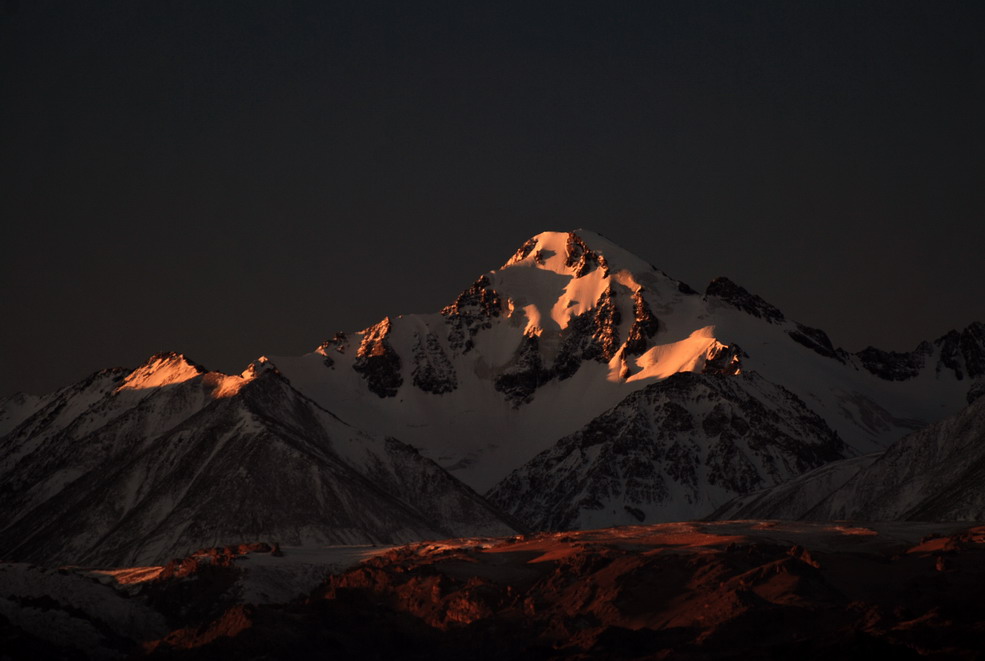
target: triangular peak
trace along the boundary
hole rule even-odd
[[[607,275],[613,271],[627,270],[634,273],[657,271],[652,265],[630,252],[613,243],[599,234],[590,230],[578,229],[569,232],[549,231],[540,233],[525,242],[507,262],[503,268],[521,264],[550,270],[558,273],[580,277],[599,269]]]
[[[173,352],[162,352],[152,356],[142,365],[128,375],[118,390],[139,390],[166,386],[184,382],[206,373],[206,368],[190,360],[182,354]]]

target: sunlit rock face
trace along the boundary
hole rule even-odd
[[[485,276],[480,276],[472,286],[459,295],[455,302],[442,309],[441,313],[447,321],[447,341],[452,350],[468,353],[474,346],[474,337],[480,331],[490,328],[494,319],[500,316],[502,311],[502,303],[498,294],[490,286],[489,279]]]
[[[642,355],[649,346],[650,340],[658,331],[660,327],[659,321],[650,308],[644,295],[645,290],[642,286],[632,294],[633,304],[634,320],[628,334],[625,349],[626,355]]]
[[[369,390],[381,397],[394,397],[404,380],[401,374],[401,360],[388,341],[388,337],[391,331],[391,321],[387,318],[362,332],[363,337],[352,368],[365,378]]]

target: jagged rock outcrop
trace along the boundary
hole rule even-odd
[[[719,345],[711,347],[707,353],[704,365],[702,369],[702,374],[714,374],[734,376],[742,373],[742,358],[745,354],[738,345]]]
[[[565,266],[573,269],[575,278],[583,277],[596,268],[600,268],[605,275],[609,274],[608,263],[603,255],[589,248],[583,239],[573,232],[568,234],[566,247]]]
[[[348,335],[344,332],[339,331],[335,333],[331,339],[323,342],[315,351],[329,357],[330,350],[340,354],[344,354],[349,346],[349,340]]]
[[[571,319],[562,336],[560,347],[553,366],[553,375],[559,380],[568,379],[576,373],[587,356],[601,357],[602,351],[595,346],[595,339],[598,331],[595,325],[595,316],[590,310]]]
[[[887,380],[903,381],[915,378],[928,366],[932,366],[938,375],[946,371],[951,373],[958,381],[967,378],[975,379],[985,376],[985,324],[974,322],[961,331],[952,330],[932,342],[922,342],[911,352],[882,351],[871,346],[856,354],[865,368],[871,372]]]
[[[979,323],[973,323],[960,332],[953,330],[934,342],[940,352],[940,362],[938,366],[938,372],[942,369],[951,369],[959,380],[968,377],[973,379],[985,376],[985,324]]]
[[[651,339],[659,330],[660,324],[647,303],[644,296],[644,289],[642,286],[632,294],[634,321],[628,333],[625,345],[625,354],[629,356],[642,354],[649,348]]]
[[[846,359],[847,353],[834,347],[829,337],[823,330],[796,323],[796,328],[792,330],[788,330],[787,333],[793,340],[819,354],[825,357],[844,363]]]
[[[881,378],[893,381],[904,381],[916,377],[925,365],[927,357],[931,354],[932,348],[929,342],[924,342],[915,350],[909,353],[885,351],[870,346],[856,354],[866,369]]]
[[[497,377],[495,381],[495,389],[500,392],[516,407],[529,402],[533,394],[540,386],[554,378],[554,372],[544,366],[539,349],[539,338],[535,335],[525,335],[515,355],[513,362],[506,367]]]
[[[399,355],[388,342],[387,337],[391,331],[391,322],[388,317],[377,324],[363,331],[363,338],[352,367],[364,377],[370,390],[382,398],[395,396],[403,381],[401,373],[401,360]]]
[[[520,262],[527,258],[537,245],[537,239],[532,237],[524,242],[516,252],[506,263],[507,266]]]
[[[594,310],[593,341],[586,350],[585,359],[597,359],[607,363],[614,356],[620,344],[618,329],[621,321],[621,316],[615,300],[615,293],[611,286],[602,293],[596,304]]]
[[[720,277],[711,281],[706,289],[705,296],[716,298],[730,305],[751,315],[772,323],[781,323],[786,319],[780,310],[757,295],[751,293],[726,277]]]
[[[442,309],[441,313],[446,319],[449,325],[448,336],[449,345],[454,350],[459,350],[466,354],[474,348],[474,338],[477,333],[492,326],[492,320],[500,316],[502,311],[502,302],[496,291],[490,288],[489,279],[485,276],[480,276],[471,287],[460,294],[454,303]]]
[[[619,328],[621,321],[621,313],[616,302],[616,292],[610,286],[602,292],[593,309],[571,318],[567,326],[561,334],[561,347],[555,359],[551,374],[561,381],[573,376],[584,361],[589,360],[607,363],[614,357],[620,347]]]
[[[570,319],[567,326],[560,334],[560,348],[551,366],[546,366],[539,349],[540,342],[538,335],[526,335],[516,350],[514,361],[497,377],[495,388],[500,391],[516,406],[528,402],[536,389],[554,379],[564,380],[574,375],[586,359],[608,364],[620,348],[619,329],[621,314],[616,301],[616,292],[609,286],[602,292],[593,308]]]
[[[441,394],[453,391],[457,386],[457,377],[454,367],[445,353],[438,338],[431,332],[417,335],[413,355],[413,367],[412,376],[414,385],[423,391],[435,394]]]

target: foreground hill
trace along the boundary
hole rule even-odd
[[[763,521],[721,523],[679,523],[504,538],[472,538],[415,544],[393,549],[338,549],[249,547],[206,550],[166,566],[113,571],[50,570],[24,565],[0,565],[0,634],[6,654],[15,658],[62,658],[263,659],[366,658],[437,659],[656,659],[979,658],[985,617],[979,589],[985,579],[985,529],[908,523],[864,526]]]

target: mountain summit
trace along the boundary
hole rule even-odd
[[[881,449],[908,431],[955,411],[963,403],[969,385],[958,372],[967,372],[965,353],[951,359],[943,347],[922,356],[914,378],[903,384],[872,367],[871,360],[835,348],[825,332],[790,320],[775,306],[724,277],[711,282],[703,295],[594,232],[578,230],[571,232],[544,232],[529,239],[498,269],[483,274],[440,312],[388,318],[359,333],[338,333],[307,356],[271,358],[284,375],[303,392],[325,406],[343,413],[352,424],[405,439],[478,490],[486,490],[560,439],[578,431],[632,393],[681,372],[735,376],[751,371],[800,398],[843,439],[847,456]]]

